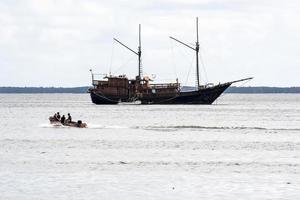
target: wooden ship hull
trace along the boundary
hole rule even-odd
[[[95,91],[91,92],[90,93],[91,99],[94,104],[118,104],[120,101],[120,99],[112,97],[107,97],[100,93],[95,92]]]
[[[132,102],[139,101],[143,104],[212,104],[231,84],[235,82],[243,81],[244,79],[236,81],[229,82],[213,86],[200,88],[199,90],[193,91],[176,91],[173,93],[169,93],[162,90],[158,92],[153,93],[153,89],[149,88],[149,92],[142,93],[138,93],[134,98],[127,96],[127,98],[121,98],[117,95],[111,96],[106,96],[102,93],[96,90],[91,90],[89,91],[93,104],[117,104],[121,102]]]
[[[228,87],[232,84],[230,83],[224,83],[226,84],[222,84],[206,88],[203,88],[196,91],[192,91],[180,92],[174,95],[166,97],[161,97],[158,95],[151,95],[147,97],[144,97],[140,99],[142,104],[212,104]]]

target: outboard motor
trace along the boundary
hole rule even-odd
[[[77,121],[77,126],[80,127],[81,127],[82,121],[80,120]]]

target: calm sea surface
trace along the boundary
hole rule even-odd
[[[59,199],[191,199],[300,199],[300,95],[293,94],[266,94],[252,95],[228,94],[223,96],[213,105],[92,105],[88,94],[0,94],[0,199],[8,200]],[[80,119],[88,124],[88,129],[64,127],[56,127],[49,124],[48,117],[58,111],[64,114],[71,113],[74,120]]]

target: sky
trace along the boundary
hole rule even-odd
[[[109,1],[95,0],[0,0],[0,86],[22,86],[65,87],[86,86],[91,84],[91,77],[89,69],[93,69],[94,73],[118,75],[125,74],[130,78],[134,78],[138,72],[138,57],[114,41],[113,38],[117,38],[135,51],[138,47],[138,25],[141,24],[143,74],[154,78],[155,82],[173,82],[178,78],[183,85],[195,85],[196,72],[194,51],[170,39],[170,35],[192,46],[196,40],[196,16],[199,20],[200,66],[201,84],[225,82],[250,77],[255,77],[249,82],[234,84],[238,86],[274,86],[283,87],[300,86],[300,1],[294,0],[166,0],[150,0],[146,1],[138,0]]]

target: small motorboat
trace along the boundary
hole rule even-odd
[[[87,128],[87,124],[82,122],[81,120],[76,121],[78,122],[72,122],[74,121],[70,122],[66,121],[65,123],[62,123],[58,120],[52,116],[50,116],[49,119],[50,123],[57,126],[58,125],[73,127],[82,128]]]

